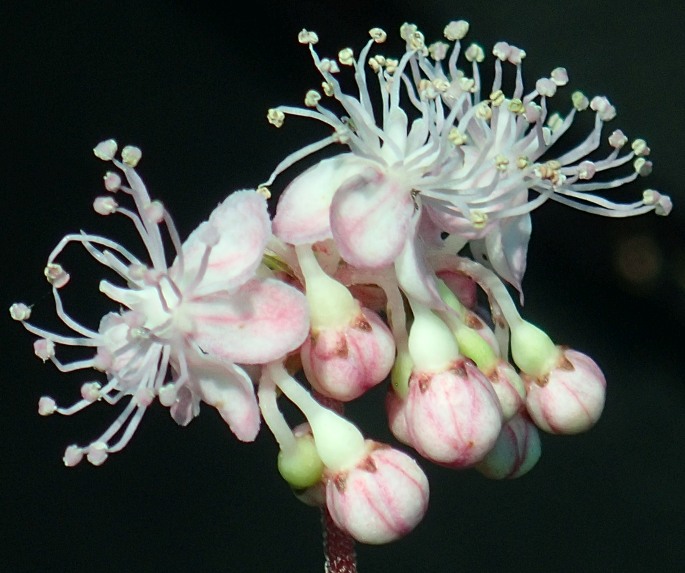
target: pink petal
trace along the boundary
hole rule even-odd
[[[184,263],[186,282],[192,282],[196,275],[206,248],[205,238],[212,227],[218,232],[218,242],[212,249],[207,270],[202,278],[200,291],[205,293],[221,289],[231,289],[241,285],[252,277],[261,261],[264,249],[271,234],[271,228],[266,201],[263,196],[251,190],[232,192],[211,214],[208,222],[204,222],[188,237],[183,246]],[[178,259],[173,267],[179,267]]]
[[[239,440],[247,442],[253,441],[257,436],[260,425],[260,413],[256,398],[253,384],[247,374],[238,366],[208,356],[202,357],[198,356],[192,359],[189,370],[192,381],[197,385],[202,401],[216,408],[222,417]]]
[[[437,309],[445,306],[437,290],[435,273],[426,265],[422,241],[417,235],[417,228],[422,217],[417,211],[411,221],[404,247],[395,261],[395,269],[399,284],[404,292],[422,304]]]
[[[253,279],[233,293],[222,292],[188,303],[190,315],[195,325],[194,340],[206,353],[243,364],[262,364],[279,358],[300,346],[309,332],[308,306],[304,295],[295,288],[273,279]]]
[[[532,229],[530,214],[526,214],[502,220],[498,226],[491,229],[485,239],[472,243],[472,249],[475,256],[483,262],[483,255],[487,254],[487,264],[501,277],[517,289],[523,303],[522,281],[525,273],[527,260],[527,251]],[[483,244],[485,248],[485,253],[483,253]]]
[[[273,223],[274,234],[284,241],[294,245],[318,242],[332,237],[330,226],[330,207],[334,194],[346,180],[358,173],[362,166],[368,164],[368,160],[363,160],[350,153],[346,153],[321,161],[294,179],[283,192],[279,200]]]
[[[331,228],[341,255],[350,264],[364,268],[378,268],[386,266],[393,262],[403,249],[414,209],[411,192],[399,177],[393,177],[372,167],[367,167],[345,183],[334,196],[331,208]]]

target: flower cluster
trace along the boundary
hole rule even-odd
[[[96,466],[128,443],[146,409],[157,400],[183,426],[198,414],[201,401],[216,408],[239,440],[253,441],[263,420],[279,444],[278,471],[305,503],[326,507],[337,526],[358,541],[375,544],[393,541],[415,528],[428,508],[429,484],[415,457],[453,469],[472,469],[491,479],[512,479],[527,473],[540,459],[540,433],[573,434],[590,429],[603,413],[606,379],[590,356],[559,344],[522,317],[510,290],[521,293],[534,210],[550,199],[590,213],[616,217],[671,211],[670,198],[648,188],[637,202],[619,203],[600,195],[650,173],[649,148],[643,139],[629,140],[619,129],[607,134],[608,152],[600,157],[605,124],[615,118],[616,111],[605,97],[572,93],[566,116],[548,111],[551,99],[569,82],[566,70],[557,67],[527,92],[521,75],[525,51],[501,41],[494,45],[494,81],[485,90],[478,69],[487,56],[479,45],[461,46],[469,24],[460,20],[446,25],[443,41],[427,45],[416,25],[404,24],[399,31],[406,48],[398,59],[371,52],[388,37],[376,27],[358,57],[347,47],[334,60],[317,55],[317,34],[302,29],[298,41],[307,45],[322,80],[321,90],[308,90],[303,107],[283,106],[268,110],[268,121],[281,128],[287,115],[315,119],[329,125],[332,134],[285,157],[261,186],[231,193],[183,243],[164,205],[151,199],[135,168],[141,151],[129,145],[120,152],[112,139],[98,144],[94,155],[116,167],[103,177],[107,194],[94,200],[99,215],[122,215],[135,225],[147,254],[143,260],[109,238],[86,233],[67,235],[49,255],[45,273],[53,291],[57,315],[72,334],[52,333],[29,322],[32,308],[21,302],[10,307],[11,316],[36,336],[35,355],[65,372],[88,368],[103,373],[105,380],[85,382],[75,405],[61,408],[50,396],[39,400],[39,414],[72,414],[99,400],[114,404],[127,397],[127,405],[105,432],[89,444],[68,446],[63,460],[70,467],[85,457]],[[70,280],[57,258],[72,242],[79,244],[121,284],[103,280],[99,290],[120,306],[91,330],[66,313],[59,292]],[[344,415],[344,405],[388,380],[384,415],[399,445],[383,444],[368,437]],[[299,161],[335,144],[339,150],[290,179],[279,196],[272,221],[268,213],[269,188]],[[582,143],[555,156],[555,147],[580,113],[594,114],[594,125]],[[289,400],[302,412],[303,422],[293,427],[279,409],[279,400]],[[58,359],[59,346],[81,347],[87,356],[69,364]],[[338,78],[349,67],[357,94],[347,94]],[[513,87],[506,87],[507,67],[513,71]],[[118,197],[128,198],[134,208],[119,206]],[[164,253],[176,251],[170,266]]]

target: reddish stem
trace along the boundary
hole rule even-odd
[[[325,559],[325,573],[357,573],[355,545],[354,539],[337,527],[325,506],[321,509],[322,515],[323,537],[323,543]]]

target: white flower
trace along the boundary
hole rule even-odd
[[[50,360],[63,372],[91,368],[106,373],[105,385],[88,381],[81,389],[82,399],[69,408],[59,408],[50,397],[40,399],[40,414],[73,414],[99,399],[113,404],[128,396],[129,402],[114,423],[88,447],[70,446],[64,456],[66,465],[75,465],[84,455],[97,466],[111,453],[121,450],[131,438],[147,407],[157,398],[183,426],[198,414],[200,401],[216,407],[239,440],[252,441],[259,431],[260,417],[252,381],[241,365],[262,364],[279,358],[300,346],[308,331],[308,313],[305,298],[298,290],[274,279],[256,277],[266,243],[272,234],[265,198],[252,190],[238,191],[227,197],[181,246],[173,221],[161,203],[151,200],[134,166],[140,159],[140,150],[129,146],[122,150],[122,161],[115,159],[116,143],[110,139],[94,148],[96,156],[111,162],[124,173],[129,186],[122,185],[120,175],[110,172],[104,177],[107,191],[131,195],[136,210],[120,207],[111,195],[94,201],[95,211],[103,215],[120,214],[132,220],[145,246],[150,263],[139,259],[123,246],[105,237],[84,233],[66,235],[49,255],[46,276],[53,286],[57,315],[75,335],[69,336],[53,333],[26,322],[31,310],[21,302],[12,306],[11,315],[39,338],[34,345],[36,354],[43,360]],[[55,260],[69,243],[81,243],[92,257],[126,281],[123,287],[102,279],[99,290],[121,305],[121,310],[104,315],[96,332],[80,324],[65,312],[59,292],[70,277]],[[65,364],[57,358],[56,350],[60,345],[95,349],[92,357]],[[177,255],[172,265],[167,264],[161,224],[165,224]]]

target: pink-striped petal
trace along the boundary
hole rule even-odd
[[[411,221],[404,247],[395,261],[395,269],[399,284],[405,293],[422,304],[435,309],[441,308],[445,306],[437,290],[436,277],[433,271],[429,269],[426,263],[423,246],[418,234],[419,222],[421,218],[420,212],[417,211]]]
[[[253,279],[232,293],[222,292],[188,303],[188,312],[195,326],[193,338],[204,352],[241,364],[262,364],[279,358],[300,346],[309,332],[308,307],[304,295],[295,288],[273,279]]]
[[[231,193],[211,214],[208,221],[201,224],[188,238],[183,246],[184,281],[188,283],[195,281],[207,245],[218,239],[212,248],[207,268],[201,279],[200,287],[193,292],[201,294],[219,290],[236,288],[252,277],[261,261],[264,249],[271,234],[271,226],[265,198],[251,189]],[[178,259],[173,266],[179,267]]]
[[[334,195],[345,181],[360,171],[369,162],[350,153],[346,153],[321,161],[294,179],[284,191],[279,200],[273,222],[274,234],[283,241],[296,245],[318,242],[332,237],[330,226],[330,206]]]
[[[207,356],[193,358],[190,366],[190,374],[200,393],[202,401],[216,408],[219,413],[239,440],[247,442],[253,441],[257,436],[260,425],[260,413],[256,398],[253,384],[248,375],[239,367],[231,363]]]
[[[485,238],[471,243],[472,251],[477,259],[491,266],[500,277],[516,288],[523,303],[522,281],[526,269],[528,245],[532,229],[531,216],[526,214],[504,220],[496,227],[492,228]]]
[[[380,268],[391,264],[401,252],[405,244],[411,218],[415,208],[410,192],[400,177],[391,176],[373,167],[367,167],[342,186],[334,196],[331,207],[331,228],[341,255],[350,264],[363,268]]]

